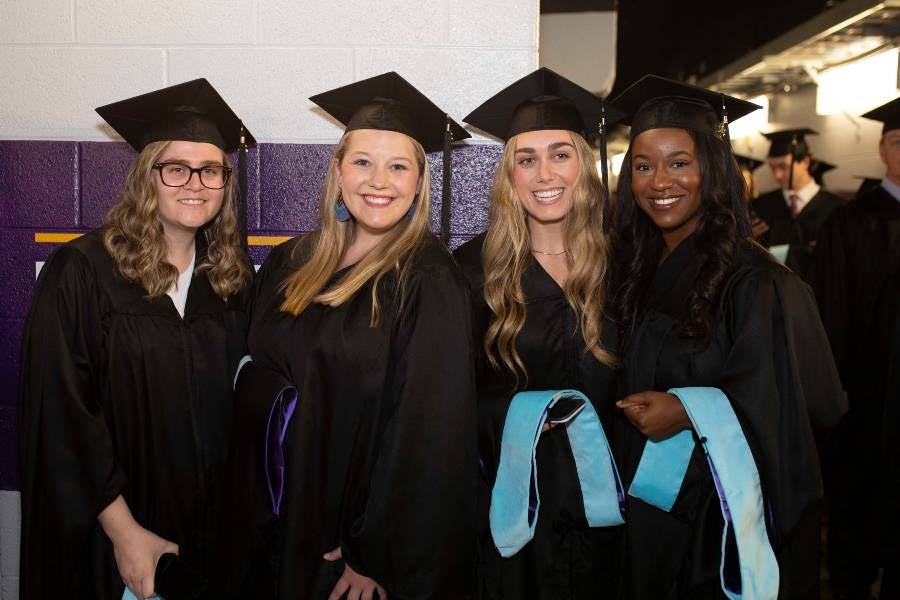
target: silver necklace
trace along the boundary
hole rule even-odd
[[[538,254],[549,256],[558,256],[560,255],[565,254],[569,251],[567,250],[563,250],[559,252],[548,252],[539,250],[532,248],[531,251]]]

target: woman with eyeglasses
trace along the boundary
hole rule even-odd
[[[97,112],[139,153],[126,178],[119,202],[108,212],[106,225],[60,247],[42,268],[24,331],[20,394],[21,401],[22,519],[20,596],[31,599],[66,597],[112,600],[127,597],[198,597],[212,568],[232,407],[232,378],[244,348],[247,321],[243,302],[253,273],[241,241],[235,205],[237,188],[226,154],[251,136],[243,131],[240,121],[206,80],[200,79],[101,107]]]

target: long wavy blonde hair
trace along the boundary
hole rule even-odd
[[[370,327],[378,327],[381,317],[377,293],[379,283],[385,275],[394,270],[398,271],[398,288],[402,288],[414,251],[423,241],[426,235],[430,210],[430,170],[423,147],[415,140],[411,138],[420,179],[419,191],[415,200],[415,209],[411,219],[401,219],[374,248],[348,271],[337,284],[324,291],[325,285],[337,270],[342,256],[352,239],[354,220],[338,221],[335,215],[335,206],[342,198],[338,172],[338,168],[346,154],[353,131],[348,131],[340,140],[329,164],[320,203],[321,229],[304,237],[294,250],[308,257],[300,268],[284,282],[285,298],[280,310],[297,316],[313,302],[335,307],[347,301],[370,280],[374,280],[371,292],[372,307]]]
[[[527,380],[527,373],[516,348],[516,340],[526,320],[526,301],[521,284],[523,273],[532,261],[531,242],[526,213],[516,193],[513,182],[516,142],[515,136],[507,142],[491,188],[489,224],[483,248],[484,297],[494,316],[484,337],[484,349],[491,364],[496,368],[503,366],[513,373],[517,381]],[[605,365],[617,365],[616,357],[602,345],[602,330],[611,243],[603,228],[603,187],[598,176],[590,147],[580,134],[571,133],[581,167],[573,189],[573,202],[564,222],[569,274],[563,288],[567,300],[577,317],[578,328],[585,342],[585,349]]]
[[[103,238],[105,247],[114,260],[120,273],[127,281],[140,284],[146,291],[148,300],[161,296],[176,283],[179,273],[177,268],[168,262],[163,226],[158,217],[158,200],[156,195],[153,165],[157,163],[170,142],[161,141],[147,144],[129,170],[119,201],[107,214]],[[216,294],[224,300],[238,292],[249,278],[250,272],[245,253],[242,249],[238,222],[235,209],[236,195],[235,177],[230,177],[224,190],[223,204],[216,216],[196,233],[205,236],[207,252],[201,263],[195,266],[195,272],[208,271],[207,277]],[[229,167],[227,155],[222,152],[222,163]]]

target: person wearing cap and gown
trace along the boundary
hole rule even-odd
[[[243,248],[236,206],[236,185],[226,153],[255,142],[236,116],[206,79],[198,79],[98,108],[97,112],[139,153],[127,176],[119,203],[108,212],[106,225],[58,248],[45,263],[36,285],[22,341],[20,447],[23,474],[20,597],[34,599],[69,597],[115,600],[132,593],[139,598],[159,593],[197,592],[211,573],[233,401],[231,379],[242,354],[247,324],[245,299],[253,271]],[[154,584],[155,562],[165,553],[178,554],[187,587],[166,591],[158,576]]]
[[[882,239],[872,218],[868,220],[841,198],[822,188],[822,176],[836,166],[811,156],[806,136],[817,134],[812,129],[802,128],[764,134],[771,142],[767,160],[775,178],[783,188],[759,196],[750,205],[751,214],[769,227],[759,235],[761,227],[753,226],[756,239],[811,286],[845,390],[850,389],[856,368],[852,363],[862,356],[855,348],[864,347],[867,342],[854,339],[869,334],[867,321],[871,316],[877,288],[878,266],[865,258],[873,253]]]
[[[883,123],[882,133],[879,145],[879,155],[885,166],[885,175],[878,186],[873,186],[869,192],[857,196],[855,205],[862,210],[878,218],[887,226],[890,236],[892,251],[895,255],[899,252],[900,244],[900,96],[890,102],[862,115],[863,117]]]
[[[751,205],[749,211],[751,222],[752,235],[757,238],[768,231],[768,225],[757,216],[752,209],[752,202],[757,196],[757,192],[754,177],[754,171],[764,164],[765,162],[745,155],[735,154],[735,159],[746,184],[746,196],[748,201]]]
[[[806,280],[811,255],[815,249],[818,232],[833,210],[844,203],[844,199],[822,189],[813,176],[813,168],[816,162],[811,155],[806,137],[817,133],[807,128],[779,131],[763,134],[771,142],[767,161],[780,188],[761,195],[751,202],[752,211],[770,228],[757,238],[760,243],[770,249],[776,257]]]
[[[900,448],[896,445],[900,430],[900,382],[896,376],[900,345],[897,314],[900,303],[900,97],[861,116],[884,123],[878,151],[887,171],[882,181],[840,211],[840,218],[831,218],[822,235],[822,250],[829,253],[819,261],[814,286],[821,289],[826,282],[827,303],[819,303],[823,318],[830,329],[844,333],[833,343],[847,391],[850,409],[833,449],[834,466],[829,531],[829,569],[836,597],[868,598],[880,566],[884,571],[881,598],[897,597],[900,591],[900,520],[897,516],[896,499],[900,489]],[[860,511],[859,491],[868,488],[876,489],[874,506]]]
[[[822,175],[834,166],[812,157],[806,137],[817,133],[807,127],[764,134],[771,142],[767,160],[775,178],[782,188],[763,194],[750,203],[751,214],[769,227],[760,235],[761,227],[755,224],[753,230],[756,239],[811,286],[844,389],[849,392],[858,369],[854,364],[863,354],[853,349],[867,346],[864,336],[869,334],[868,323],[876,296],[877,265],[866,260],[881,239],[876,224],[869,219],[858,219],[843,198],[822,189]],[[825,462],[826,480],[832,479],[833,466],[839,463],[844,428],[839,426],[832,448],[821,448]],[[840,485],[828,486],[832,505],[835,492],[840,493]]]
[[[626,495],[626,597],[644,600],[738,597],[818,598],[819,507],[823,492],[815,439],[826,435],[844,410],[839,381],[809,287],[751,239],[742,178],[732,155],[726,124],[758,108],[752,103],[649,74],[611,101],[631,115],[631,142],[620,173],[616,227],[615,314],[621,325],[624,378],[615,436]],[[727,439],[718,428],[700,427],[697,410],[730,419]],[[681,444],[679,455],[687,461],[670,469],[670,454],[652,454],[674,442]],[[739,453],[740,467],[721,455],[722,446]],[[718,403],[685,403],[700,391]],[[644,456],[662,459],[656,466]]]
[[[241,369],[238,382],[239,403],[268,413],[274,388],[279,420],[277,438],[265,420],[260,427],[245,427],[232,450],[238,474],[273,469],[267,480],[244,485],[251,500],[235,502],[234,529],[252,527],[256,512],[268,512],[273,521],[260,537],[236,533],[227,543],[221,596],[297,599],[356,598],[468,598],[474,595],[475,491],[477,473],[473,352],[467,287],[445,246],[428,231],[431,180],[425,152],[438,150],[469,135],[423,94],[392,71],[313,96],[311,100],[346,127],[327,170],[320,205],[321,229],[274,247],[258,274],[252,304],[249,349],[252,362]],[[262,444],[267,461],[245,467],[240,459]],[[284,404],[284,389],[291,394],[291,405]]]
[[[747,197],[750,202],[757,196],[753,172],[765,163],[762,161],[746,155],[734,154],[735,158],[739,167],[741,173],[746,183]]]
[[[479,348],[478,423],[481,472],[479,502],[480,598],[537,599],[606,597],[617,593],[620,563],[618,556],[619,527],[589,527],[578,471],[564,425],[542,432],[536,448],[537,490],[541,501],[532,539],[511,556],[501,555],[502,541],[494,538],[488,512],[496,489],[508,414],[517,391],[576,389],[584,393],[604,426],[609,426],[616,384],[616,329],[605,317],[610,237],[608,230],[610,206],[585,137],[598,132],[604,116],[608,125],[622,118],[620,112],[605,106],[602,99],[549,69],[541,68],[508,86],[471,112],[464,121],[506,142],[490,194],[490,215],[488,229],[453,252],[470,285],[476,343]],[[598,445],[587,450],[598,457],[608,452]],[[617,489],[604,490],[618,508]],[[529,510],[536,512],[535,497]]]

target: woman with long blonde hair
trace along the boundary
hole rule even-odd
[[[536,448],[535,474],[529,506],[534,538],[511,556],[503,552],[494,518],[499,502],[498,481],[510,427],[507,417],[522,391],[575,389],[587,396],[601,423],[606,423],[614,404],[616,329],[604,321],[610,237],[605,228],[604,191],[585,132],[596,131],[604,111],[602,101],[586,90],[546,69],[540,69],[497,94],[467,117],[466,121],[506,141],[490,195],[490,217],[487,231],[457,249],[454,255],[469,280],[474,310],[475,336],[481,352],[478,388],[479,412],[479,447],[482,469],[480,513],[482,519],[480,584],[485,597],[535,599],[604,597],[615,591],[617,576],[616,544],[618,527],[591,527],[565,426],[546,427]],[[598,456],[609,450],[598,446],[587,449]],[[616,489],[607,490],[617,505]]]
[[[269,463],[285,466],[265,483],[271,494],[276,543],[270,550],[276,558],[262,563],[280,565],[280,570],[231,575],[230,593],[259,591],[260,583],[274,577],[277,598],[395,598],[466,598],[472,591],[474,566],[475,404],[469,306],[464,283],[445,247],[429,231],[430,175],[425,152],[443,146],[445,131],[452,131],[457,140],[467,136],[462,129],[396,73],[387,73],[315,96],[311,99],[347,127],[328,166],[320,207],[321,229],[275,247],[258,274],[248,345],[253,362],[240,372],[239,393],[263,376],[279,381],[277,403],[288,388],[297,400],[281,437],[267,445]]]
[[[105,225],[59,248],[41,269],[24,334],[21,390],[22,508],[21,597],[38,599],[68,596],[109,600],[127,597],[181,597],[201,591],[212,571],[233,398],[230,382],[242,353],[247,324],[244,300],[252,272],[241,241],[235,205],[235,184],[226,154],[241,144],[242,124],[207,81],[200,79],[101,107],[97,111],[139,153],[126,178],[119,203],[110,210]],[[172,587],[176,571],[184,577]]]

